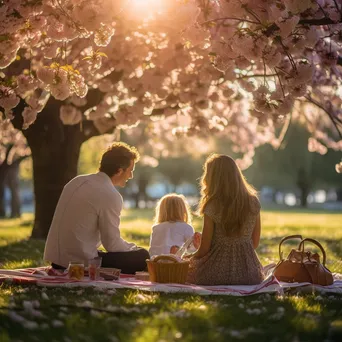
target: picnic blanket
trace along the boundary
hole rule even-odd
[[[103,280],[91,281],[86,277],[80,281],[68,278],[66,273],[63,274],[48,267],[40,267],[36,268],[31,268],[10,270],[6,269],[0,269],[0,284],[4,282],[8,282],[12,284],[33,284],[44,287],[94,287],[106,289],[117,289],[126,288],[153,292],[180,293],[189,293],[201,295],[221,295],[244,296],[265,293],[279,293],[279,294],[296,289],[310,292],[315,291],[322,293],[342,293],[342,274],[334,274],[334,283],[329,286],[321,286],[308,283],[286,283],[280,282],[270,273],[268,277],[260,284],[256,285],[236,285],[214,286],[202,286],[191,284],[164,284],[138,280],[131,275],[121,275],[119,280],[113,281],[107,281]]]

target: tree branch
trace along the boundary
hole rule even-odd
[[[336,123],[332,114],[325,108],[319,103],[314,100],[309,96],[305,96],[305,97],[307,100],[309,102],[313,104],[324,111],[328,115],[334,126],[339,136],[341,140],[342,138],[342,134],[338,127],[337,123]]]
[[[22,161],[31,156],[31,154],[27,155],[21,156],[14,161],[13,161],[11,165],[19,165]]]
[[[243,22],[246,22],[254,24],[258,24],[258,22],[246,19],[241,18],[229,17],[223,17],[225,18],[220,18],[212,19],[198,24],[201,26],[210,23],[220,21],[231,20]]]
[[[8,145],[6,149],[5,160],[4,158],[3,164],[6,164],[4,163],[8,164],[8,158],[10,153],[14,146],[15,145],[11,143],[11,144]]]
[[[301,19],[298,24],[299,25],[317,26],[330,25],[335,25],[342,22],[342,20],[341,19],[338,23],[334,21],[329,18],[323,17],[325,18],[317,19]],[[279,27],[274,23],[265,30],[267,31],[264,32],[266,36],[269,36],[274,33],[274,32],[279,30]]]
[[[276,74],[256,74],[252,75],[246,75],[238,77],[237,76],[237,80],[248,78],[266,77],[268,78],[269,77],[274,77],[278,75]]]

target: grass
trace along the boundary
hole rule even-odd
[[[0,288],[0,341],[139,341],[232,341],[237,340],[258,341],[339,341],[342,337],[342,296],[323,296],[315,294],[278,296],[265,294],[239,298],[224,296],[198,296],[183,294],[150,293],[141,291],[123,290],[116,291],[110,290],[47,288],[41,288],[33,286],[13,286],[4,283]],[[342,214],[332,214],[321,212],[294,212],[264,211],[262,215],[262,238],[258,253],[263,264],[277,260],[278,243],[282,236],[300,233],[304,236],[318,239],[326,249],[329,268],[335,272],[342,272]],[[22,219],[4,220],[0,222],[0,262],[3,268],[27,267],[42,265],[43,242],[27,240],[32,228],[32,216],[24,215]],[[153,213],[149,210],[131,210],[124,213],[121,230],[124,238],[134,241],[144,247],[148,247],[151,222]],[[195,229],[200,231],[201,225],[200,220],[194,220]],[[284,248],[286,252],[295,244],[291,243]]]

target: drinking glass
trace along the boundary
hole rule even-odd
[[[84,263],[76,261],[71,261],[70,263],[69,261],[68,274],[69,278],[78,280],[82,280],[84,276]]]
[[[88,260],[88,265],[89,279],[92,280],[98,280],[100,276],[100,269],[102,261],[102,258],[100,257],[96,257],[96,258]]]

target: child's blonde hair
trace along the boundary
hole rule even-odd
[[[257,191],[247,181],[239,168],[233,159],[227,155],[213,154],[206,161],[203,168],[204,170],[201,180],[201,199],[199,205],[199,214],[203,215],[206,207],[209,202],[217,209],[217,213],[221,218],[221,222],[224,226],[227,235],[238,235],[242,233],[243,227],[246,220],[251,209],[251,200],[257,198]]]
[[[191,224],[192,217],[190,208],[185,196],[172,193],[164,196],[158,201],[155,211],[154,223],[157,224],[164,222],[175,222],[179,221]]]

